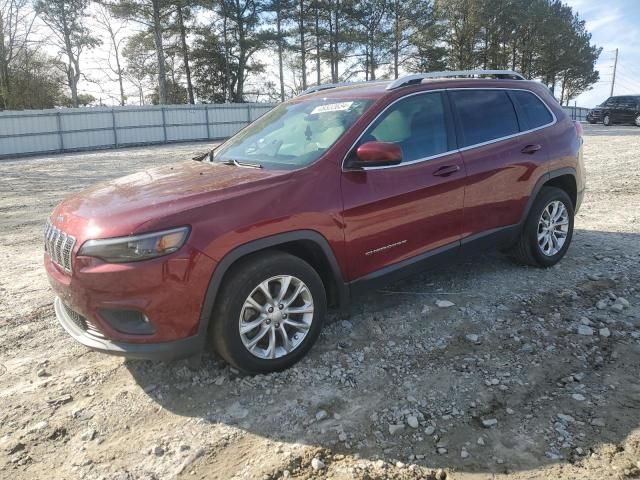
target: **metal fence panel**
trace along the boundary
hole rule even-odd
[[[0,157],[5,156],[17,156],[34,153],[49,152],[59,151],[59,145],[60,141],[59,136],[56,132],[55,134],[32,136],[0,137]]]
[[[588,108],[573,106],[563,106],[562,108],[568,116],[574,120],[581,121],[581,122],[586,121],[586,116],[590,109]]]
[[[205,140],[208,138],[206,125],[198,125],[190,124],[192,125],[178,126],[173,126],[167,127],[167,141],[174,142],[186,141]]]
[[[164,130],[161,125],[160,127],[148,127],[134,128],[118,129],[117,133],[118,137],[118,145],[124,146],[150,144],[165,143],[164,134]]]
[[[274,104],[222,104],[218,105],[188,105],[105,107],[0,112],[0,158],[45,153],[110,148],[126,146],[227,138],[274,107]]]

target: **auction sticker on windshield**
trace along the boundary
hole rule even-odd
[[[310,113],[311,114],[325,113],[329,112],[344,111],[349,109],[354,102],[341,102],[339,103],[335,103],[320,105],[314,108]]]

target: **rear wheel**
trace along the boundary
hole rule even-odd
[[[519,238],[511,253],[518,262],[541,267],[548,267],[557,263],[565,254],[571,242],[574,225],[574,211],[572,201],[564,190],[553,187],[543,187],[533,204]]]
[[[611,119],[609,114],[608,113],[604,115],[602,123],[606,126],[610,126],[611,124]]]
[[[314,344],[319,334],[326,311],[326,294],[322,281],[317,273],[308,263],[292,255],[276,251],[269,251],[251,256],[241,262],[226,276],[214,310],[210,339],[216,351],[233,366],[247,373],[265,373],[288,368],[302,358]]]

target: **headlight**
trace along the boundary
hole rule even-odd
[[[86,241],[79,250],[78,255],[83,256],[96,257],[112,263],[134,262],[153,258],[173,253],[183,246],[189,234],[189,227],[182,227],[174,229],[152,233],[126,237],[92,240]]]

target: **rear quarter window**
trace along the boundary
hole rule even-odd
[[[461,131],[461,142],[463,147],[471,146],[515,134],[520,131],[517,117],[513,104],[505,90],[477,90],[449,90],[450,99],[456,112]]]
[[[549,110],[539,98],[531,92],[523,91],[510,91],[510,94],[515,102],[519,105],[522,116],[523,130],[528,130],[540,127],[549,124],[553,122],[553,117]]]

